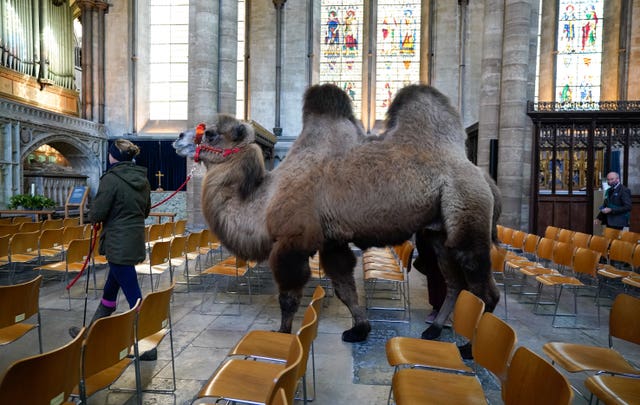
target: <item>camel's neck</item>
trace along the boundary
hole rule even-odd
[[[202,201],[203,213],[211,229],[231,252],[243,259],[262,260],[267,258],[271,249],[271,242],[267,232],[265,217],[265,212],[268,205],[269,194],[268,189],[271,182],[271,176],[265,170],[261,152],[257,146],[251,144],[246,150],[230,158],[226,162],[209,167],[203,182]]]

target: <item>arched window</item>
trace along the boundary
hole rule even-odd
[[[558,12],[556,74],[555,95],[556,101],[564,103],[588,103],[600,101],[603,19],[603,0],[593,0],[589,1],[579,0],[560,0]],[[589,108],[583,104],[580,108]]]
[[[188,111],[188,42],[189,20],[189,0],[150,0],[150,20],[149,101],[149,119],[154,120],[186,120]]]
[[[378,0],[376,8],[366,9],[363,1],[323,0],[321,7],[320,83],[335,83],[346,91],[353,100],[355,113],[364,122],[383,119],[389,103],[399,88],[419,81],[420,57],[421,1],[396,2],[387,0]],[[368,44],[373,44],[373,50],[365,53]],[[366,54],[372,54],[369,63],[365,63]],[[365,35],[368,31],[372,38]]]

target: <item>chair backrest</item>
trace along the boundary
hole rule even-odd
[[[63,221],[63,227],[73,226],[77,226],[80,225],[80,218],[78,217],[74,217],[72,218],[64,218]]]
[[[545,238],[549,238],[553,240],[555,240],[557,236],[560,229],[558,227],[552,226],[551,227],[550,225],[546,227],[544,236]]]
[[[284,392],[287,403],[294,403],[295,395],[295,390],[298,379],[298,369],[302,361],[303,351],[300,339],[296,337],[295,339],[292,339],[288,354],[285,368],[279,373],[275,379],[266,403],[270,404],[274,403],[274,399],[281,388]]]
[[[52,229],[58,229],[63,228],[63,219],[59,218],[61,219],[54,219],[42,221],[41,230]]]
[[[579,247],[586,248],[589,246],[589,242],[591,238],[591,235],[586,233],[580,232],[576,232],[573,236],[572,242],[575,247]]]
[[[154,224],[150,226],[149,230],[148,241],[155,241],[162,238],[163,237],[164,229],[164,224]]]
[[[11,235],[3,235],[5,236],[0,236],[0,257],[3,257],[8,256],[9,252],[9,244],[11,237]]]
[[[491,268],[492,272],[500,273],[504,273],[504,265],[506,254],[506,249],[497,246],[492,244],[491,251]]]
[[[85,329],[83,328],[75,338],[65,345],[48,352],[19,360],[13,363],[6,371],[0,384],[0,397],[4,403],[11,404],[25,403],[38,404],[59,404],[67,401],[73,389],[78,383],[80,375],[80,365],[81,351]]]
[[[472,351],[475,362],[490,371],[495,375],[504,383],[507,373],[507,366],[517,340],[516,332],[510,325],[493,314],[488,312],[483,314],[476,330],[472,343]]]
[[[40,235],[40,231],[35,231],[33,232],[20,232],[15,234],[11,239],[9,244],[9,248],[10,254],[24,254],[37,255],[38,247],[38,243]]]
[[[527,233],[521,230],[515,230],[513,233],[511,245],[514,249],[522,250]]]
[[[151,249],[149,256],[149,261],[151,266],[166,263],[170,258],[170,241],[161,241],[155,243]]]
[[[568,381],[560,371],[540,356],[525,347],[520,346],[515,352],[507,373],[507,378],[502,388],[503,398],[505,405],[535,405],[539,404],[552,405],[568,405],[572,403],[573,392]]]
[[[496,224],[496,232],[498,240],[502,242],[504,229],[506,227],[502,226],[504,225]]]
[[[112,367],[124,369],[132,360],[128,356],[134,343],[134,324],[140,303],[139,299],[134,307],[125,312],[98,319],[90,327],[83,345],[81,361],[81,381],[92,380],[92,384],[84,395],[89,396],[95,392],[108,386],[119,377],[120,373],[113,373]]]
[[[197,252],[199,249],[201,237],[201,232],[193,232],[195,233],[190,233],[187,237],[187,243],[186,241],[185,251],[188,252]]]
[[[502,232],[502,239],[500,240],[502,243],[507,245],[511,245],[513,237],[514,229],[509,227],[504,227],[504,228]]]
[[[175,222],[174,229],[174,234],[175,236],[184,235],[186,231],[187,220],[186,219],[182,219]]]
[[[11,235],[12,235],[19,232],[20,224],[0,224],[0,236]]]
[[[39,296],[42,277],[43,276],[39,275],[33,279],[24,283],[4,286],[0,286],[0,323],[0,329],[9,326],[19,323],[31,317],[39,312]]]
[[[523,252],[533,255],[536,253],[538,243],[539,243],[540,238],[538,235],[530,233],[526,235],[525,240],[523,246]]]
[[[640,269],[640,243],[637,243],[635,247],[632,256],[631,264],[636,272]]]
[[[552,256],[552,260],[555,265],[559,267],[567,268],[571,266],[572,262],[574,248],[572,244],[568,242],[564,242],[556,241],[556,242],[553,248]]]
[[[39,240],[39,248],[44,249],[57,247],[61,247],[63,243],[63,228],[58,228],[56,229],[46,229],[41,232]]]
[[[453,328],[457,334],[471,340],[473,339],[474,334],[485,308],[485,303],[478,297],[467,290],[462,290],[457,297],[453,313]]]
[[[640,243],[640,233],[636,232],[628,231],[622,231],[619,238],[621,240],[633,243],[635,244]]]
[[[83,239],[84,237],[85,229],[84,225],[78,225],[76,226],[71,226],[65,227],[63,232],[64,238],[64,243],[69,244],[72,240],[79,239]]]
[[[414,247],[411,241],[405,241],[402,246],[401,252],[399,257],[402,265],[403,270],[408,272],[410,268],[411,264],[411,259],[413,255]]]
[[[136,336],[139,341],[158,333],[166,334],[171,327],[170,308],[171,297],[175,286],[175,281],[171,286],[166,289],[148,293],[141,302],[139,311],[137,317]]]
[[[71,241],[67,250],[66,254],[65,259],[67,263],[77,263],[84,262],[89,252],[90,243],[89,239],[76,239]]]
[[[12,218],[10,217],[6,217],[4,218],[0,218],[0,225],[8,225],[12,223]]]
[[[559,229],[557,236],[556,235],[556,240],[560,242],[571,242],[576,232],[568,229]]]
[[[613,239],[609,248],[608,261],[617,261],[626,263],[631,265],[633,252],[635,245],[629,242],[624,241],[617,239]]]
[[[575,251],[573,258],[572,264],[572,268],[575,273],[585,274],[590,276],[594,278],[596,277],[597,268],[601,255],[599,252],[594,251],[587,248],[578,247]]]
[[[322,302],[326,294],[325,290],[321,285],[317,285],[315,288],[311,299],[309,305],[313,306],[316,312],[316,314],[319,318],[322,306]]]
[[[170,258],[178,258],[184,256],[187,238],[183,236],[176,236],[171,240],[170,247]]]
[[[553,261],[553,252],[556,241],[553,239],[544,237],[539,240],[536,250],[536,256],[538,260],[546,260]]]
[[[601,253],[602,257],[607,258],[608,256],[608,252],[611,241],[610,239],[599,235],[592,235],[589,241],[589,246],[588,244],[589,249],[597,251]]]
[[[640,316],[637,315],[640,313],[640,299],[621,292],[616,297],[614,301],[610,312],[609,329],[609,347],[613,346],[612,336],[620,339],[640,345]]]
[[[172,238],[174,234],[174,226],[175,226],[174,222],[168,221],[163,224],[163,235],[162,233],[163,238]]]
[[[303,355],[297,374],[299,380],[305,374],[307,367],[307,363],[312,343],[317,336],[318,324],[318,317],[314,307],[312,305],[308,305],[305,311],[301,326],[297,332],[303,351]]]
[[[618,229],[613,228],[605,227],[603,231],[603,236],[609,239],[614,240],[619,238],[622,231]]]
[[[15,224],[21,224],[25,222],[34,222],[33,219],[33,217],[29,216],[16,216],[18,217],[13,217],[13,219],[12,223]]]
[[[40,222],[25,222],[21,224],[20,223],[19,232],[23,233],[28,232],[40,231],[42,223]]]

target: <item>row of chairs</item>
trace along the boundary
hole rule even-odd
[[[371,248],[363,252],[362,257],[365,297],[366,307],[371,315],[369,319],[373,321],[381,320],[387,322],[410,322],[409,272],[414,249],[413,243],[408,240],[401,244],[382,248]],[[401,311],[403,315],[399,318],[391,318],[386,311],[383,319],[370,313],[377,310],[388,311]]]
[[[516,332],[510,325],[491,313],[484,313],[484,301],[464,289],[459,295],[454,308],[453,329],[471,341],[474,364],[473,369],[466,365],[455,343],[404,337],[395,337],[388,340],[386,346],[387,358],[394,371],[388,402],[393,398],[397,404],[487,403],[484,390],[477,376],[478,366],[488,369],[500,382],[502,389],[502,398],[505,404],[571,404],[573,393],[567,379],[549,363],[529,349],[521,346],[514,350],[517,342]]]
[[[88,330],[84,328],[70,343],[43,354],[40,339],[40,354],[14,362],[6,371],[0,382],[0,398],[7,403],[70,403],[71,398],[78,397],[83,404],[95,393],[111,386],[130,365],[134,363],[136,387],[132,389],[124,388],[119,390],[136,392],[137,403],[142,404],[142,392],[172,393],[176,390],[175,361],[170,308],[170,301],[174,286],[167,289],[150,293],[129,310],[95,321]],[[22,284],[0,287],[0,301],[4,308],[8,308],[14,316],[13,322],[8,322],[5,316],[0,317],[0,336],[13,335],[15,340],[30,330],[37,328],[41,338],[39,309],[36,325],[23,322],[30,318],[33,310],[37,307],[41,275],[33,280]],[[173,383],[169,389],[155,390],[143,388],[140,366],[140,354],[156,347],[169,335]],[[10,303],[9,298],[19,297],[28,291],[33,299],[27,304],[25,299]],[[18,301],[25,302],[25,308],[17,308]],[[24,315],[20,317],[15,316],[16,311]],[[34,382],[37,389],[33,390]]]
[[[80,217],[52,219],[34,222],[31,217],[14,217],[12,218],[0,218],[0,236],[18,232],[25,232],[48,229],[55,229],[70,226],[75,226],[80,225]]]
[[[250,331],[243,336],[229,352],[227,358],[223,361],[196,396],[196,401],[200,402],[206,398],[216,398],[216,403],[222,400],[256,404],[293,404],[296,396],[298,382],[302,382],[302,399],[305,404],[315,399],[316,390],[315,383],[315,363],[313,351],[313,343],[317,335],[319,316],[325,292],[321,286],[317,286],[304,314],[300,328],[295,334],[289,334],[258,330]],[[310,353],[313,367],[313,395],[310,399],[307,390],[307,377],[308,360]]]

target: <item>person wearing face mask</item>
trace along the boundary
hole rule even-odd
[[[611,172],[607,174],[607,183],[609,187],[606,191],[604,202],[596,219],[596,223],[604,225],[610,228],[621,230],[629,225],[630,214],[632,207],[632,202],[630,190],[621,184],[619,174],[615,172]]]
[[[98,190],[89,214],[89,219],[93,224],[102,223],[100,238],[100,254],[105,255],[109,264],[109,271],[102,298],[95,313],[88,326],[98,319],[111,315],[116,309],[118,292],[121,288],[131,308],[142,296],[134,265],[143,261],[146,255],[145,236],[145,218],[149,215],[151,206],[150,195],[150,185],[147,179],[147,169],[137,165],[133,160],[140,152],[139,147],[126,139],[117,139],[110,145],[108,156],[110,167],[101,177]],[[72,337],[76,336],[80,329],[72,326],[68,331]]]

